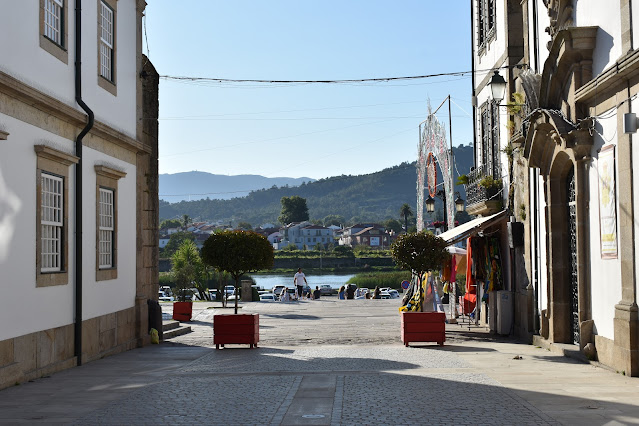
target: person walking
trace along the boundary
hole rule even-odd
[[[298,299],[302,301],[304,286],[304,284],[308,285],[305,275],[302,271],[302,268],[298,268],[297,272],[294,276],[294,284],[297,288]]]

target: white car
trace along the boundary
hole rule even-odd
[[[393,298],[389,292],[387,291],[382,291],[384,292],[380,292],[380,299],[391,299]]]
[[[260,294],[260,302],[274,302],[276,301],[276,297],[274,294],[270,293]]]
[[[390,294],[391,298],[400,298],[400,295],[398,291],[394,289],[389,289],[388,292]]]
[[[171,296],[167,296],[167,294],[163,291],[159,291],[159,296],[158,300],[162,302],[169,302],[174,301],[174,298]]]

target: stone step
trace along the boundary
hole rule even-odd
[[[168,340],[178,336],[190,333],[192,331],[190,326],[186,325],[182,325],[178,323],[178,327],[163,331],[163,340]]]
[[[176,329],[176,328],[180,327],[180,325],[179,321],[173,320],[164,320],[163,323],[163,330],[165,333],[170,330]]]

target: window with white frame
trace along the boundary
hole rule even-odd
[[[63,16],[64,0],[44,0],[44,35],[49,39],[62,47],[64,43],[63,36],[64,32],[63,28],[64,22]]]
[[[58,272],[62,270],[62,262],[64,203],[64,182],[62,178],[45,172],[41,173],[41,207],[40,223],[41,229],[40,238],[41,272]]]
[[[100,188],[99,191],[99,239],[98,243],[99,251],[99,269],[114,268],[114,232],[115,228],[114,213],[114,191],[110,189]]]
[[[113,67],[114,63],[114,10],[104,1],[100,1],[100,8],[100,75],[110,81],[114,81],[114,71]]]
[[[491,40],[495,33],[495,25],[496,17],[495,0],[477,0],[477,33],[478,31],[477,39],[477,43],[480,50],[484,49],[487,43]]]

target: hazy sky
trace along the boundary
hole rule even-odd
[[[417,159],[418,124],[426,118],[428,98],[435,109],[449,93],[456,104],[452,105],[453,141],[455,145],[471,143],[472,139],[471,77],[446,76],[412,81],[336,84],[274,84],[193,82],[160,79],[160,173],[172,173],[196,170],[219,174],[258,174],[270,177],[282,176],[319,178],[344,174],[363,174]],[[468,0],[433,1],[311,0],[282,1],[149,0],[146,10],[146,33],[149,55],[160,75],[238,79],[309,80],[355,79],[426,75],[470,70],[470,8]],[[437,116],[448,124],[448,110],[445,106]]]

